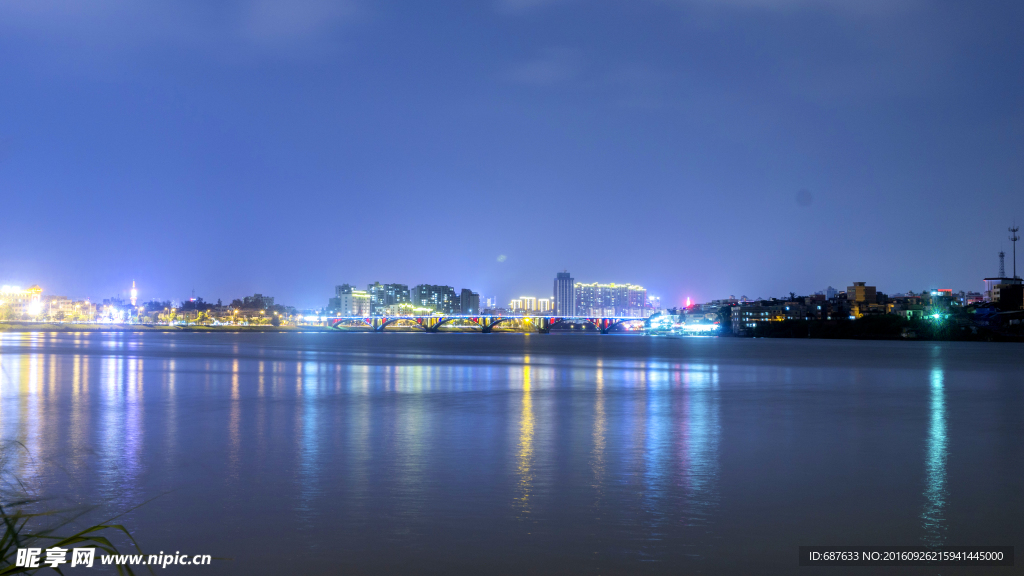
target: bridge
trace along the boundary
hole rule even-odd
[[[421,329],[425,332],[435,333],[445,326],[451,327],[478,328],[480,333],[492,333],[495,328],[516,330],[526,332],[549,333],[552,328],[576,325],[591,325],[605,335],[615,328],[628,324],[644,324],[647,319],[634,317],[556,317],[534,316],[481,316],[459,315],[432,315],[428,316],[380,316],[330,317],[324,318],[328,326],[337,329],[371,329],[376,332],[384,332],[388,327],[395,328],[401,327]]]

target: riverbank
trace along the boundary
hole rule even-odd
[[[1024,341],[1024,332],[1016,325],[994,327],[978,325],[967,318],[948,318],[936,321],[928,320],[907,320],[891,314],[854,320],[821,321],[817,320],[788,320],[780,322],[763,322],[737,336],[744,337],[767,338],[834,339],[853,340],[912,340],[935,341],[996,341],[1019,342]]]

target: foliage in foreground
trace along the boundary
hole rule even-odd
[[[20,442],[6,442],[0,445],[0,519],[3,523],[3,534],[0,538],[0,576],[12,574],[29,573],[52,569],[44,565],[34,568],[16,566],[16,557],[18,548],[95,547],[98,554],[118,555],[118,549],[105,534],[121,532],[131,541],[138,553],[143,554],[134,539],[124,525],[112,523],[118,518],[136,507],[98,524],[67,535],[61,535],[84,511],[68,516],[55,510],[35,511],[41,508],[42,501],[33,495],[30,489],[10,470],[15,455],[26,450]],[[115,566],[119,575],[135,575],[130,566]],[[59,568],[52,568],[56,573],[63,574]]]

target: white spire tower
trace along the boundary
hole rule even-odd
[[[130,293],[130,301],[132,306],[135,307],[136,305],[138,292],[136,288],[135,282],[133,279],[133,284]]]

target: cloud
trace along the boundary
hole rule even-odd
[[[527,85],[546,86],[563,83],[577,78],[582,72],[582,63],[579,53],[574,50],[561,48],[547,50],[539,57],[517,64],[505,71],[502,76],[504,80],[511,83]]]
[[[266,45],[284,49],[320,39],[359,13],[356,0],[273,0],[235,1],[216,3],[157,0],[142,2],[122,0],[7,0],[0,3],[0,32],[8,37],[18,37],[73,45],[77,48],[135,49],[141,46],[163,46],[226,50],[231,51]]]
[[[669,7],[684,8],[719,9],[736,9],[760,11],[790,11],[806,9],[838,11],[857,14],[873,14],[903,12],[919,4],[921,0],[632,0],[636,3],[661,4]],[[502,12],[519,13],[554,5],[572,2],[583,5],[585,0],[497,0],[497,9]]]
[[[563,2],[565,0],[497,0],[497,8],[503,12],[521,12],[545,6]]]
[[[776,12],[805,11],[809,10],[828,11],[859,15],[881,15],[904,12],[915,7],[921,0],[759,0],[651,0],[662,4],[679,7],[713,9],[735,9],[751,11]]]
[[[346,0],[259,0],[247,6],[241,21],[241,30],[252,39],[259,41],[277,41],[299,39],[320,33],[334,26],[357,13],[355,4]]]

